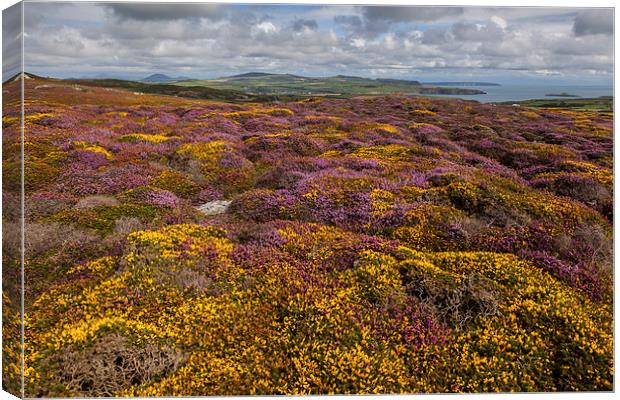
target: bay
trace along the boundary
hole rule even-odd
[[[576,97],[566,97],[546,96],[546,94],[557,94],[566,93],[584,98],[597,98],[603,96],[613,96],[613,86],[590,86],[532,85],[503,85],[501,86],[458,86],[461,88],[470,88],[484,91],[487,94],[475,95],[431,95],[436,97],[461,98],[467,100],[475,100],[484,103],[496,102],[519,101],[535,99],[570,99]]]

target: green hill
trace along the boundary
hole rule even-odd
[[[363,95],[381,95],[397,93],[404,94],[457,94],[466,95],[485,94],[479,90],[449,87],[424,86],[417,81],[394,79],[372,79],[360,77],[339,75],[330,77],[307,77],[289,74],[274,74],[251,72],[244,74],[205,80],[194,80],[174,83],[178,86],[201,86],[223,90],[236,90],[255,95],[323,96],[344,97]]]
[[[260,102],[277,100],[274,96],[250,94],[238,90],[227,88],[217,88],[195,84],[196,81],[185,81],[181,86],[168,83],[158,83],[142,82],[112,79],[92,79],[87,80],[82,79],[71,81],[75,83],[86,86],[104,87],[124,89],[142,93],[168,95],[189,98],[215,100],[237,102]]]

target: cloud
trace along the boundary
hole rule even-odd
[[[508,24],[506,20],[498,16],[493,16],[489,19],[497,25],[503,30],[507,28]]]
[[[318,29],[318,24],[316,20],[304,19],[296,19],[293,23],[292,27],[295,32],[299,32],[305,30],[303,29],[316,30]]]
[[[429,22],[462,16],[464,7],[424,6],[362,6],[357,8],[359,15],[339,15],[334,18],[334,21],[341,26],[360,35],[369,37],[378,35],[389,31],[394,24],[407,24],[425,22]]]
[[[298,73],[318,76],[339,74],[417,78],[414,74],[429,69],[485,74],[487,70],[520,71],[537,75],[536,71],[551,71],[578,76],[595,72],[602,77],[611,77],[613,72],[613,36],[592,34],[593,27],[583,28],[583,21],[590,9],[552,9],[429,7],[389,7],[225,6],[204,9],[201,4],[175,4],[175,10],[166,10],[167,5],[115,3],[104,6],[84,3],[81,7],[43,8],[43,3],[27,3],[30,16],[45,15],[27,29],[26,46],[28,54],[26,69],[34,73],[58,76],[78,76],[103,73],[142,77],[155,72],[206,78],[253,71]],[[579,19],[581,26],[581,35],[577,36],[574,27]]]
[[[355,15],[338,15],[334,17],[334,22],[337,24],[349,29],[360,29],[363,25],[363,21],[359,16]]]
[[[437,45],[446,43],[449,38],[448,31],[444,29],[439,29],[431,28],[424,31],[422,39],[422,44],[433,45]]]
[[[427,21],[435,21],[447,17],[454,17],[463,14],[463,7],[451,7],[435,6],[431,7],[415,6],[411,7],[387,6],[368,6],[363,8],[362,12],[366,20],[372,22],[378,21],[397,22]]]
[[[578,12],[574,21],[573,30],[576,36],[599,34],[613,35],[614,30],[613,9],[591,9]]]
[[[494,22],[491,21],[487,23],[457,23],[452,26],[451,31],[456,40],[480,42],[495,41],[502,41],[504,36],[504,29]]]
[[[18,3],[2,11],[2,64],[3,74],[2,78],[4,82],[19,72],[22,66],[21,47],[21,38],[22,7],[21,3]]]
[[[205,18],[214,20],[218,20],[224,17],[226,8],[225,6],[218,4],[204,4],[146,3],[110,3],[101,5],[111,12],[115,16],[121,19],[142,20],[171,20],[201,18]]]
[[[253,27],[254,32],[261,34],[269,34],[274,33],[278,31],[278,29],[272,22],[268,21],[264,21],[259,23]]]

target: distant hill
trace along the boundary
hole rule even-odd
[[[392,84],[400,84],[417,86],[421,86],[422,84],[418,81],[405,80],[397,79],[378,79],[376,80],[383,83]]]
[[[166,83],[130,81],[115,79],[80,79],[78,80],[71,80],[72,83],[89,86],[116,88],[128,90],[135,92],[165,95],[198,99],[204,99],[235,102],[261,102],[278,100],[276,96],[258,95],[250,94],[237,90],[219,89],[202,86],[193,86],[189,85],[181,86]]]
[[[179,77],[175,78],[162,74],[154,74],[140,81],[134,81],[118,79],[66,79],[76,84],[124,89],[136,92],[167,95],[190,98],[238,102],[288,101],[306,97],[330,97],[345,98],[359,96],[375,96],[395,94],[408,95],[465,95],[486,94],[478,89],[455,87],[429,86],[413,80],[389,79],[377,79],[340,75],[329,77],[306,77],[289,74],[274,74],[251,72],[249,73],[207,80],[198,80]],[[58,79],[42,78],[26,73],[25,78],[36,78],[62,81]],[[18,79],[19,74],[11,79]]]
[[[249,72],[251,73],[247,73],[235,75],[227,77],[228,78],[252,78],[269,76],[274,74],[269,73],[255,72]]]
[[[448,86],[500,86],[502,85],[497,83],[485,82],[468,81],[454,82],[448,81],[446,82],[428,82],[424,83],[425,85]]]
[[[255,72],[251,72],[247,73],[229,76],[222,77],[215,79],[219,81],[226,80],[224,81],[239,80],[253,80],[268,79],[284,80],[309,79],[313,79],[291,74],[279,74],[269,73]]]
[[[174,82],[179,81],[188,80],[191,78],[185,77],[171,77],[167,75],[158,73],[149,76],[141,80],[141,82],[154,83],[159,83]]]
[[[255,95],[296,96],[318,96],[347,97],[365,95],[376,95],[399,94],[411,95],[418,94],[456,94],[465,95],[484,94],[483,90],[449,87],[439,87],[422,85],[419,81],[395,79],[373,79],[354,76],[339,75],[328,77],[307,77],[289,74],[276,74],[257,72],[250,72],[242,74],[206,80],[195,80],[173,83],[179,86],[201,86],[224,90],[236,90]]]
[[[358,77],[356,76],[341,75],[337,75],[333,77],[333,79],[337,79],[350,81],[354,81],[367,80],[367,78]]]

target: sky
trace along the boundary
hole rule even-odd
[[[55,77],[112,77],[136,79],[157,73],[194,78],[213,78],[254,71],[319,76],[343,74],[370,77],[413,79],[424,81],[452,80],[463,81],[478,80],[506,83],[543,81],[561,84],[611,84],[613,77],[613,9],[541,7],[531,8],[363,6],[340,6],[126,3],[24,3],[24,55],[25,71]],[[4,17],[3,37],[14,37],[6,30],[11,28]],[[10,69],[5,60],[4,71]]]

